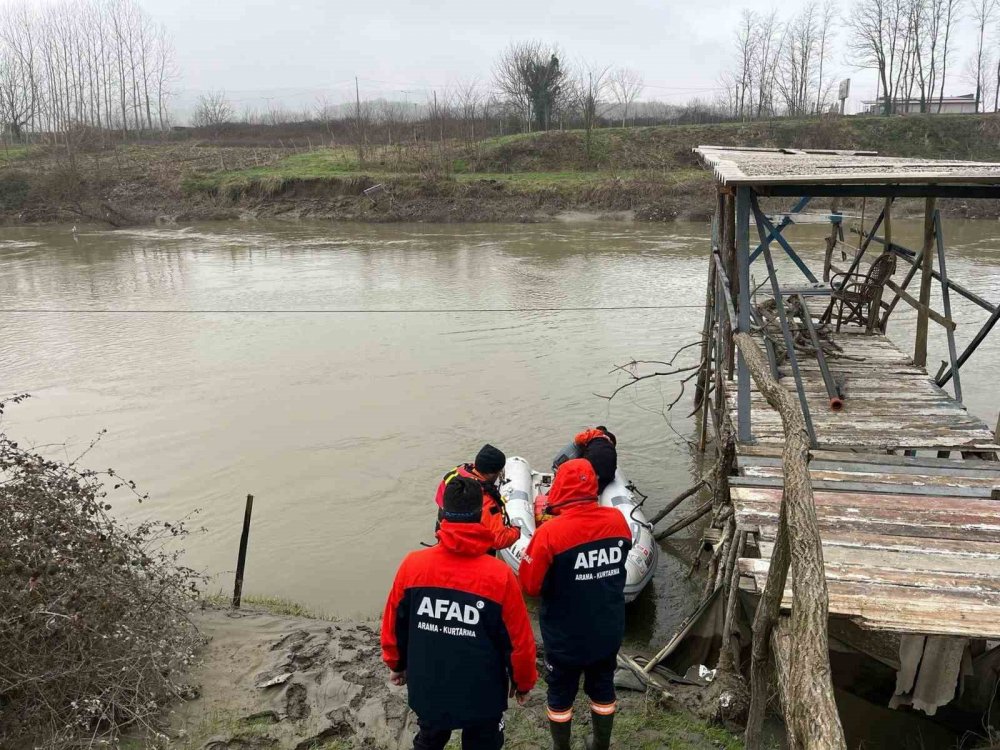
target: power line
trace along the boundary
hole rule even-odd
[[[655,310],[704,309],[704,305],[640,305],[634,306],[559,307],[509,308],[470,308],[384,309],[187,309],[100,309],[14,308],[0,309],[0,314],[398,314],[426,314],[568,312],[644,311]]]

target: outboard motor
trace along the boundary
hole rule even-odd
[[[581,449],[572,439],[557,455],[553,461],[553,473],[557,470],[560,465],[571,459],[576,459],[581,457]]]

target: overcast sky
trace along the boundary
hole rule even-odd
[[[176,86],[181,110],[201,92],[224,89],[237,108],[266,106],[269,97],[291,108],[311,107],[321,96],[336,104],[354,97],[354,75],[360,78],[362,98],[380,97],[426,101],[429,92],[472,77],[488,81],[493,58],[511,41],[535,38],[560,45],[570,62],[582,59],[605,65],[633,67],[643,74],[648,87],[641,98],[681,102],[696,96],[713,99],[721,72],[731,58],[733,32],[742,7],[768,13],[774,0],[746,0],[740,3],[713,0],[504,0],[495,3],[478,0],[366,0],[139,0],[152,15],[167,26],[175,46],[181,77]],[[841,47],[847,30],[839,29],[837,47],[829,63],[836,76],[852,77],[852,106],[874,95],[875,72],[850,70]],[[963,93],[968,86],[957,74],[962,66],[956,55],[949,93]],[[780,12],[790,18],[804,0],[784,0]]]

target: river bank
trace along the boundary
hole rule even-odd
[[[416,721],[406,704],[406,690],[388,686],[385,669],[380,660],[377,622],[321,619],[284,613],[288,608],[252,606],[237,612],[211,606],[195,614],[193,620],[208,640],[195,667],[190,671],[187,699],[176,704],[165,718],[160,738],[133,738],[134,748],[154,746],[172,750],[250,750],[260,748],[292,749],[321,748],[344,750],[363,748],[409,749]],[[726,730],[703,723],[676,702],[664,706],[652,697],[623,690],[615,734],[616,747],[622,750],[708,750],[741,748],[743,743]],[[506,715],[507,748],[541,748],[549,744],[544,702],[544,685],[538,685],[524,708],[511,708]],[[574,733],[580,747],[590,721],[585,701],[580,699]]]
[[[205,220],[300,219],[376,222],[536,222],[557,219],[604,218],[644,222],[708,220],[713,203],[711,175],[700,167],[690,150],[701,143],[771,147],[873,149],[887,155],[983,160],[1000,159],[1000,121],[993,115],[961,116],[854,117],[597,130],[587,146],[582,131],[532,133],[472,142],[414,142],[363,148],[331,143],[292,145],[280,140],[250,146],[220,138],[165,137],[161,141],[87,149],[38,146],[0,151],[0,225],[89,222],[114,226],[182,224]],[[941,207],[948,217],[1000,218],[1000,201],[943,201]],[[900,201],[897,215],[918,214],[920,203]]]

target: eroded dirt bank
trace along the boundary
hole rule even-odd
[[[334,748],[380,748],[399,750],[411,748],[416,719],[407,707],[405,690],[389,686],[380,657],[377,622],[332,621],[275,615],[260,611],[232,612],[209,608],[195,616],[195,622],[208,639],[199,664],[191,671],[189,699],[176,705],[167,717],[160,747],[223,750]],[[643,694],[621,691],[622,708],[616,727],[616,747],[625,750],[643,748],[694,750],[743,747],[735,737],[722,729],[703,724],[676,706],[664,708]],[[540,748],[548,745],[543,686],[538,686],[524,709],[512,708],[507,713],[507,748]],[[580,702],[575,733],[580,748],[589,723],[586,705]]]

